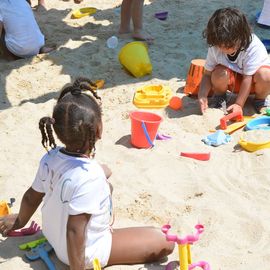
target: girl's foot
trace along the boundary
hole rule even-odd
[[[149,44],[153,44],[154,40],[154,37],[153,37],[149,34],[141,30],[137,31],[132,34],[132,37],[136,40],[144,41],[148,44],[151,45]]]

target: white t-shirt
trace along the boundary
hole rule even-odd
[[[39,27],[36,21],[32,10],[30,6],[26,0],[0,0],[0,21],[4,24],[5,34],[5,40],[7,48],[11,52],[15,55],[21,57],[30,57],[35,55],[39,53],[41,47],[44,46],[45,42],[44,36],[41,32]]]
[[[235,61],[230,61],[227,56],[227,55],[222,52],[215,46],[209,47],[205,65],[205,69],[209,71],[213,71],[216,65],[220,64],[225,66],[238,73],[245,75],[254,75],[259,68],[264,65],[270,66],[270,60],[268,54],[264,45],[255,34],[252,34],[252,41],[247,49],[243,51],[241,51]]]
[[[110,255],[112,238],[109,224],[110,222],[112,208],[110,190],[103,169],[95,160],[85,158],[69,156],[60,152],[60,147],[52,150],[42,158],[36,177],[31,187],[38,192],[45,193],[42,209],[42,231],[54,249],[59,259],[69,265],[67,250],[67,241],[66,237],[67,227],[67,223],[69,215],[77,215],[83,213],[92,214],[87,226],[87,230],[85,246],[85,262],[87,268],[91,268],[93,260],[96,256],[104,267],[107,263]]]

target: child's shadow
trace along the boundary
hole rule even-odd
[[[25,255],[27,251],[28,250],[21,250],[19,249],[19,245],[32,241],[36,240],[42,237],[42,235],[38,234],[36,234],[32,236],[16,237],[9,237],[0,241],[0,268],[5,267],[5,269],[12,269],[13,266],[10,264],[9,266],[9,262],[12,258],[16,257],[20,257],[23,260],[25,264],[30,264],[31,269],[40,270],[46,270],[48,269],[44,262],[40,259],[38,259],[35,261],[31,261],[27,259]],[[58,260],[54,251],[52,251],[48,254],[50,258],[54,264],[56,269],[59,270],[67,270],[70,268],[69,267]]]

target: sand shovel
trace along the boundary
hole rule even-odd
[[[51,245],[47,242],[41,244],[36,247],[31,249],[31,251],[30,251],[25,254],[28,259],[32,261],[36,260],[40,258],[44,261],[47,266],[49,270],[56,270],[56,269],[53,263],[50,259],[48,255],[49,252],[53,249]]]

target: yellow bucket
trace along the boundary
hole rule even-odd
[[[8,202],[2,201],[0,201],[0,217],[7,215],[9,215],[11,212],[10,208],[7,203]]]
[[[137,41],[129,43],[122,47],[119,53],[119,60],[122,65],[134,76],[137,77],[141,77],[151,73],[152,71],[152,66],[148,53],[148,49],[145,43]]]

